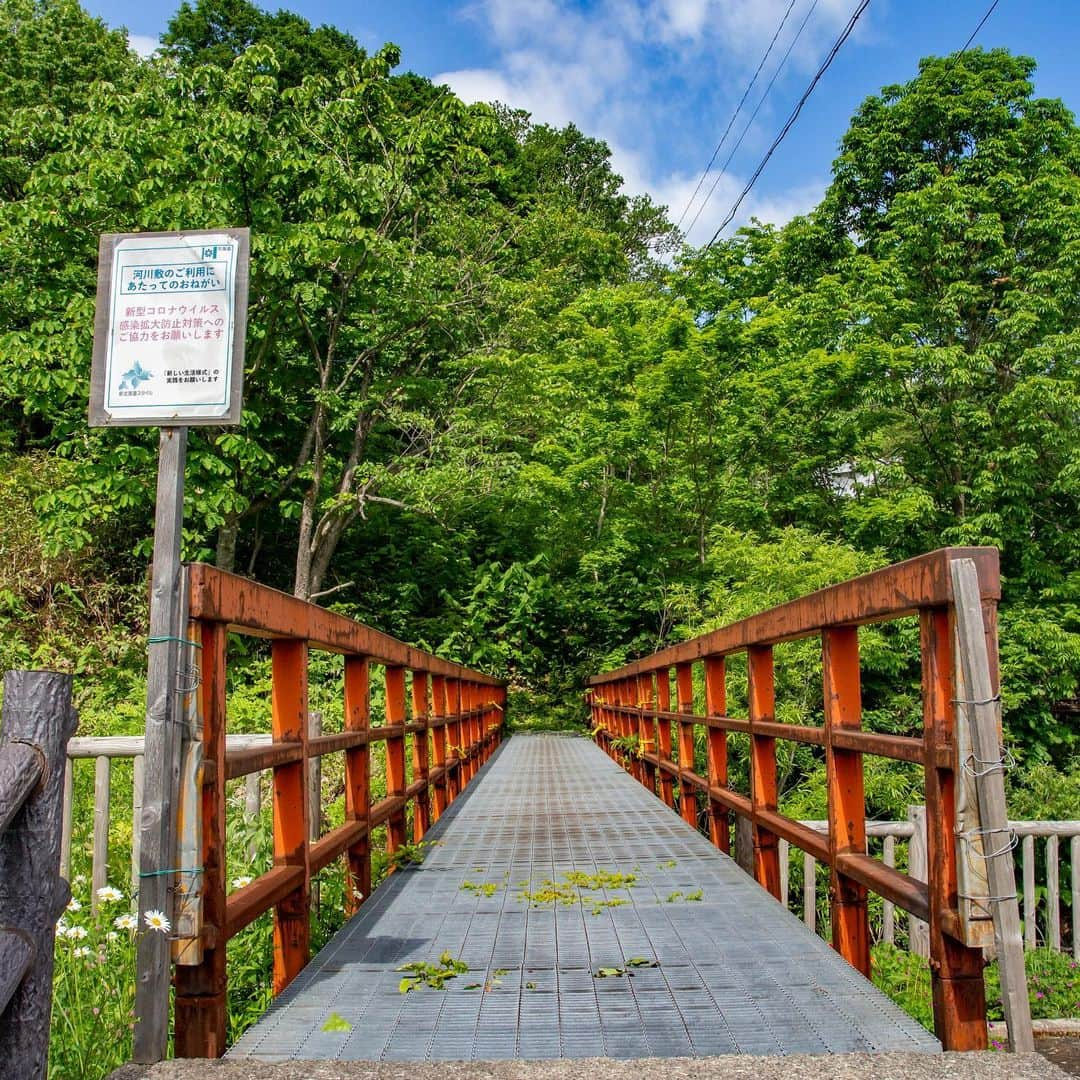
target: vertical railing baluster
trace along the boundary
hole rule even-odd
[[[812,932],[816,932],[816,860],[810,853],[803,853],[803,871],[804,875],[803,888],[803,920],[808,929]]]
[[[654,754],[656,745],[655,703],[652,673],[637,675],[637,706],[640,710],[638,730],[640,751],[644,754]],[[657,769],[654,764],[642,757],[642,782],[652,794],[656,794]]]
[[[309,818],[306,794],[308,685],[307,642],[299,639],[276,639],[271,645],[272,689],[272,734],[275,742],[301,743],[301,760],[273,767],[274,865],[296,866],[303,870],[300,884],[274,907],[274,993],[280,993],[308,962],[310,951],[310,867],[308,861]]]
[[[891,945],[895,945],[895,904],[886,899],[883,903],[883,941]],[[883,862],[890,868],[895,868],[895,836],[887,834],[884,838],[883,847]]]
[[[1035,838],[1033,834],[1023,836],[1022,845],[1022,872],[1024,940],[1026,950],[1036,949],[1037,939],[1037,921],[1035,883]]]
[[[780,902],[786,907],[788,906],[789,886],[789,873],[790,845],[788,841],[781,838],[778,843],[780,890]]]
[[[1080,835],[1074,835],[1070,841],[1071,885],[1071,912],[1072,950],[1074,960],[1080,962]]]
[[[775,738],[755,732],[755,723],[775,721],[773,658],[772,646],[752,646],[748,651],[748,661],[750,740],[750,780],[752,809],[755,816],[753,824],[754,867],[756,880],[775,897],[779,898],[779,868],[777,836],[755,819],[760,811],[776,811],[778,798]]]
[[[657,742],[659,759],[670,764],[672,759],[672,723],[670,717],[664,715],[658,719],[658,733]],[[656,672],[657,708],[660,713],[671,713],[671,680],[670,669],[665,667]],[[674,808],[674,780],[670,771],[662,767],[660,771],[660,790],[661,798],[667,806]]]
[[[726,712],[726,669],[724,656],[709,656],[704,660],[705,694],[705,710],[707,717],[725,716]],[[707,727],[707,775],[710,788],[726,788],[728,783],[727,734],[724,729]],[[730,849],[730,825],[728,809],[723,804],[710,796],[707,802],[710,838],[713,844],[726,854]]]
[[[406,784],[405,775],[405,738],[403,732],[386,738],[386,773],[387,797],[396,799],[404,797]],[[385,666],[386,723],[390,728],[405,724],[405,668],[398,666]],[[394,810],[387,823],[387,851],[393,853],[406,842],[406,808],[403,802],[400,807]]]
[[[1049,948],[1055,951],[1061,951],[1061,932],[1059,878],[1059,837],[1055,834],[1046,837],[1046,856],[1047,878],[1046,894],[1047,910],[1047,941]]]
[[[94,799],[91,886],[91,909],[96,911],[99,904],[97,890],[107,885],[110,799],[110,771],[111,761],[108,756],[99,755],[95,760]]]
[[[346,852],[347,878],[345,897],[346,914],[353,915],[371,891],[370,786],[370,743],[364,741],[345,751],[345,810],[347,819],[367,826],[361,838],[349,846]],[[370,728],[370,671],[368,657],[352,655],[344,659],[344,727],[346,731],[368,735]]]
[[[445,771],[447,758],[446,747],[446,678],[440,675],[433,675],[431,679],[431,688],[433,723],[432,729],[432,751],[434,768],[439,772],[432,791],[433,808],[433,818],[436,822],[446,810],[447,802],[446,796],[447,784]]]
[[[429,704],[429,678],[427,672],[413,670],[412,680],[413,724],[423,724],[423,730],[413,733],[413,770],[414,780],[424,782],[424,786],[418,794],[414,803],[414,842],[420,842],[430,827],[430,793],[428,788],[429,772],[429,736],[431,711]]]
[[[142,831],[139,825],[141,818],[144,788],[144,758],[142,754],[136,754],[133,759],[132,840],[131,863],[131,890],[132,896],[137,896],[139,885],[139,876],[141,861],[141,839]]]
[[[695,787],[689,775],[694,769],[694,725],[692,720],[680,720],[678,745],[680,778],[680,812],[684,820],[697,829],[697,813],[698,807]],[[693,680],[692,665],[687,662],[676,664],[676,688],[679,713],[693,715]]]
[[[866,854],[865,802],[862,753],[833,746],[833,732],[861,728],[861,690],[857,628],[837,627],[823,631],[824,702],[829,824],[831,925],[833,946],[853,967],[870,977],[870,935],[866,887],[838,870],[835,862],[841,854]]]

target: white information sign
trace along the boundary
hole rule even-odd
[[[222,230],[178,233],[112,234],[101,238],[90,419],[94,425],[164,425],[223,424],[239,422],[246,310],[248,230]]]

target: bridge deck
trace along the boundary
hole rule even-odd
[[[389,1060],[608,1057],[623,1058],[902,1050],[935,1052],[940,1045],[718,851],[585,739],[550,735],[516,736],[504,744],[429,834],[434,845],[422,865],[392,875],[230,1051],[231,1058]],[[598,899],[623,901],[594,913],[595,903],[535,906],[520,894],[574,871],[634,873],[633,887],[589,892]],[[401,994],[399,965],[414,961],[436,962],[446,949],[470,966],[441,992],[425,987]],[[598,968],[624,968],[635,957],[657,962],[628,976],[596,978]],[[322,1030],[331,1013],[351,1024],[350,1030]],[[465,881],[495,884],[492,895],[462,888]],[[701,891],[700,901],[669,897]]]

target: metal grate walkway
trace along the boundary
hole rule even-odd
[[[505,743],[427,836],[434,844],[422,865],[393,874],[229,1052],[233,1059],[466,1060],[602,1057],[627,1058],[902,1050],[936,1052],[940,1044],[724,856],[584,738],[518,734]],[[593,902],[535,906],[520,895],[575,871],[590,875],[603,871],[636,875],[631,888],[588,891]],[[412,961],[436,962],[447,950],[470,968],[440,991],[424,987],[401,994],[399,966]],[[599,968],[622,968],[637,957],[657,963],[626,976],[595,977]],[[332,1013],[346,1021],[350,1030],[322,1031]],[[490,896],[462,887],[466,881],[496,885]]]

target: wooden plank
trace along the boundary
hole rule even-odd
[[[1080,836],[1073,836],[1070,843],[1071,883],[1072,947],[1074,960],[1080,962]]]
[[[282,864],[275,866],[249,884],[229,894],[226,903],[226,918],[225,937],[231,938],[261,915],[303,886],[304,868],[297,865]]]
[[[332,829],[311,844],[309,855],[310,870],[312,875],[318,874],[345,851],[367,836],[367,822],[355,821],[347,821],[341,825]]]
[[[1061,929],[1059,879],[1059,839],[1055,834],[1046,838],[1046,860],[1047,876],[1046,893],[1047,915],[1047,941],[1049,948],[1055,951],[1061,951]]]
[[[889,945],[895,945],[895,906],[892,901],[884,900],[883,907],[882,940]],[[883,845],[883,861],[886,867],[895,868],[895,836],[889,835],[884,838]]]
[[[769,645],[814,635],[826,627],[865,623],[914,614],[922,608],[947,605],[953,598],[949,565],[952,558],[971,558],[977,565],[982,598],[996,601],[1000,596],[998,550],[992,547],[944,548],[829,587],[699,637],[669,647],[647,657],[590,678],[587,685],[593,686],[712,655],[725,655],[757,645]]]
[[[823,631],[823,665],[831,884],[830,893],[832,945],[863,976],[870,977],[870,932],[866,884],[848,876],[840,869],[839,855],[866,854],[865,803],[862,753],[836,745],[834,732],[858,730],[861,725],[861,694],[858,632],[856,627],[837,627]]]
[[[951,565],[955,603],[956,632],[966,700],[961,706],[969,726],[975,761],[985,763],[974,772],[982,827],[991,840],[1000,839],[986,860],[987,878],[992,898],[989,902],[994,918],[995,941],[1001,981],[1003,1010],[1009,1031],[1010,1048],[1017,1052],[1030,1052],[1034,1048],[1019,915],[1016,902],[1012,852],[1006,843],[1008,824],[1003,768],[988,768],[986,764],[1000,760],[1002,754],[998,702],[996,638],[996,622],[984,617],[983,599],[980,594],[978,568],[970,558],[956,558]]]
[[[298,740],[293,740],[260,745],[248,746],[241,749],[227,749],[225,756],[225,772],[227,781],[280,766],[301,762],[304,754],[304,744]]]
[[[149,912],[160,911],[172,922],[174,875],[168,872],[176,868],[176,804],[179,781],[182,718],[178,679],[181,634],[186,626],[187,595],[180,561],[187,427],[161,427],[159,439],[159,463],[151,589],[146,720],[145,725],[145,788],[141,822],[139,920],[142,927]],[[164,1059],[168,1045],[171,947],[166,934],[144,932],[138,936],[133,1062],[147,1064]]]
[[[502,680],[442,659],[355,621],[261,584],[201,563],[190,564],[192,617],[227,623],[238,632],[276,637],[306,639],[311,648],[366,657],[384,664],[455,677],[465,677],[483,685],[502,686]]]
[[[445,775],[447,758],[446,741],[446,677],[441,675],[433,675],[431,679],[432,715],[433,726],[432,743],[433,766],[429,766],[431,775],[436,778],[432,794],[432,817],[436,822],[446,810],[447,802],[447,792]]]
[[[759,884],[779,900],[779,865],[777,835],[759,823],[761,811],[776,811],[778,798],[775,738],[771,735],[758,734],[757,723],[775,721],[773,657],[772,646],[755,646],[748,651],[748,699],[751,728],[750,769],[751,800],[756,821],[752,825],[754,852],[754,875]]]
[[[705,695],[705,711],[708,717],[720,717],[726,713],[726,667],[723,657],[708,657],[704,663]],[[728,759],[727,734],[725,730],[709,726],[706,731],[707,745],[707,768],[709,787],[728,787]],[[730,851],[730,816],[722,803],[710,798],[708,815],[710,840],[720,850],[726,853]],[[783,869],[786,875],[786,862]]]
[[[176,1010],[174,1053],[180,1057],[218,1058],[225,1052],[227,1020],[226,995],[226,945],[228,934],[226,826],[225,758],[227,630],[223,624],[203,623],[198,626],[201,680],[198,702],[202,731],[203,762],[214,764],[215,778],[203,785],[201,793],[201,893],[203,934],[198,948],[192,951],[193,964],[178,962],[174,974]]]
[[[804,853],[803,860],[803,871],[804,875],[803,886],[803,920],[808,929],[812,932],[816,932],[816,871],[817,861],[810,853]]]
[[[1027,950],[1034,950],[1037,945],[1037,910],[1035,888],[1035,838],[1033,834],[1023,836],[1022,843],[1023,932],[1024,945]]]
[[[656,794],[657,771],[644,755],[654,753],[656,744],[655,694],[653,673],[641,673],[636,680],[639,711],[639,745],[642,755],[642,781],[652,794]]]
[[[917,880],[926,882],[929,878],[926,826],[926,810],[924,805],[908,807],[907,816],[912,829],[908,850],[908,873]],[[929,928],[925,921],[913,917],[908,920],[909,951],[915,955],[930,957]]]
[[[95,761],[92,863],[91,870],[91,910],[96,912],[99,905],[97,891],[107,885],[110,802],[110,758],[99,756]]]
[[[680,772],[680,813],[684,820],[697,829],[698,804],[693,788],[684,780],[684,776],[694,771],[694,722],[683,719],[678,724],[678,757]],[[676,665],[676,684],[678,713],[693,716],[693,679],[692,666],[689,662]]]
[[[986,1010],[982,949],[967,947],[947,931],[948,913],[957,910],[958,880],[956,853],[955,776],[951,768],[940,768],[934,750],[952,747],[955,718],[953,627],[948,608],[923,611],[920,616],[920,639],[923,685],[923,731],[928,753],[924,767],[925,778],[929,905],[928,922],[935,1032],[946,1050],[981,1050],[987,1047]]]
[[[404,795],[406,783],[404,730],[402,726],[402,736],[386,739],[386,773],[387,797],[392,798]],[[403,725],[405,721],[405,669],[401,667],[387,666],[385,670],[386,720],[388,725]],[[406,810],[404,800],[400,809],[388,820],[387,837],[387,851],[392,854],[406,842]]]
[[[63,879],[70,879],[70,862],[73,815],[73,763],[69,756],[65,762],[62,797],[62,828],[60,854],[60,874]],[[141,832],[139,825],[140,818],[136,817],[133,821],[133,832],[137,834]]]
[[[346,851],[347,882],[345,900],[346,914],[353,915],[371,891],[370,831],[369,815],[370,805],[370,751],[368,743],[364,741],[345,751],[345,813],[347,821],[365,827]],[[346,657],[344,668],[344,727],[349,733],[366,734],[370,720],[370,680],[368,659],[364,657]]]
[[[670,668],[659,668],[656,673],[657,705],[657,752],[660,759],[660,776],[659,781],[660,797],[667,806],[674,808],[674,786],[672,774],[667,766],[671,764],[672,754],[671,687],[671,677]]]
[[[306,792],[306,756],[302,754],[299,761],[274,767],[273,775],[274,866],[298,867],[301,872],[294,890],[277,901],[274,907],[274,956],[273,991],[279,994],[305,966],[310,956],[310,874],[308,860],[308,838],[310,833]],[[308,686],[307,645],[304,641],[277,639],[272,642],[272,730],[275,741],[306,743],[308,722]]]

